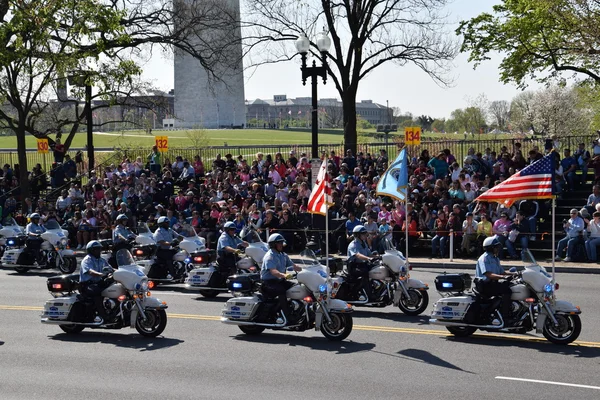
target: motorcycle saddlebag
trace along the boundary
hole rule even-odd
[[[253,291],[255,287],[255,283],[260,280],[260,274],[256,273],[257,274],[252,274],[236,275],[230,276],[227,282],[227,286],[230,291],[235,292],[249,292]]]
[[[75,291],[78,287],[79,281],[79,274],[73,274],[71,275],[63,275],[51,277],[47,279],[47,287],[50,292],[58,293],[63,292],[71,292]]]
[[[51,300],[46,301],[42,315],[42,318],[46,318],[54,320],[67,320],[72,307],[77,301],[77,296],[73,295],[68,297],[61,297],[55,298]]]
[[[462,321],[467,313],[468,310],[475,301],[472,296],[462,296],[460,297],[442,298],[435,303],[433,309],[431,316],[432,318],[436,318],[441,320]]]
[[[470,289],[471,287],[472,280],[470,275],[466,273],[460,273],[458,274],[448,274],[438,275],[435,279],[435,283],[437,291],[442,292],[454,292],[458,293],[463,292]]]
[[[226,302],[225,307],[222,311],[222,316],[227,318],[239,320],[250,320],[254,315],[260,303],[258,297],[254,296],[252,297],[246,297],[232,298]]]
[[[188,274],[188,278],[186,280],[186,284],[192,287],[209,287],[209,284],[213,275],[217,270],[213,267],[208,267],[206,268],[198,268],[193,270]]]

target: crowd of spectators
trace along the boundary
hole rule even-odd
[[[519,259],[519,250],[526,249],[531,241],[538,240],[537,220],[548,216],[549,208],[546,202],[527,200],[519,201],[509,207],[496,203],[474,202],[475,198],[554,148],[557,157],[556,184],[561,191],[570,191],[587,178],[588,169],[594,169],[594,180],[600,179],[600,144],[596,143],[590,153],[584,143],[574,152],[561,148],[557,138],[550,138],[544,150],[534,147],[524,155],[520,142],[509,148],[503,145],[499,150],[470,148],[465,158],[458,161],[448,148],[434,155],[425,150],[411,158],[409,168],[408,201],[406,205],[376,195],[376,184],[386,170],[389,161],[385,149],[376,154],[347,152],[341,156],[332,151],[326,154],[334,204],[329,209],[333,229],[330,243],[334,250],[345,253],[354,225],[363,224],[369,232],[369,244],[376,250],[381,248],[383,239],[389,239],[403,251],[407,239],[411,247],[428,240],[431,244],[431,257],[448,257],[451,243],[454,254],[472,258],[480,254],[483,239],[496,234],[503,244],[503,256]],[[220,155],[206,166],[200,155],[189,160],[179,156],[171,160],[154,147],[147,157],[127,158],[104,169],[101,175],[93,174],[83,187],[77,177],[77,168],[64,176],[51,178],[68,184],[54,204],[46,204],[43,199],[28,201],[24,210],[18,215],[14,196],[8,196],[3,203],[3,216],[16,215],[22,218],[34,211],[68,225],[76,248],[95,238],[109,238],[117,215],[126,213],[131,229],[143,222],[153,229],[159,216],[167,216],[174,230],[190,223],[212,248],[226,221],[234,221],[240,233],[245,226],[253,227],[264,236],[268,232],[281,232],[292,249],[300,249],[315,232],[307,206],[311,190],[310,163],[306,153],[297,154],[293,149],[286,154]],[[591,250],[592,243],[600,245],[600,218],[597,226],[586,221],[583,230],[590,233],[589,258],[595,260],[595,249]],[[567,237],[559,243],[558,253],[571,250],[575,244],[569,241],[569,227],[579,226],[572,221],[566,223]],[[587,205],[593,214],[600,199],[600,188],[594,188],[595,200]],[[14,179],[17,174],[7,164],[2,174],[5,179]],[[71,162],[66,154],[63,165]],[[408,239],[405,234],[408,223]]]

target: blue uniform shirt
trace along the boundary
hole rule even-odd
[[[356,258],[356,254],[361,254],[370,257],[371,255],[371,251],[366,244],[367,243],[357,239],[354,239],[348,246],[347,254],[349,262],[366,262]]]
[[[38,224],[36,224],[32,222],[30,222],[26,227],[26,234],[29,235],[30,233],[33,234],[41,234],[45,232],[46,230],[45,228]]]
[[[217,251],[218,255],[222,255],[225,253],[223,249],[228,246],[234,249],[236,249],[238,245],[242,243],[243,241],[239,238],[236,236],[230,236],[227,232],[223,232],[220,236],[218,240],[217,247]]]
[[[102,273],[104,267],[109,265],[107,261],[102,258],[96,258],[88,255],[81,261],[80,272],[80,282],[86,282],[88,281],[97,282],[101,280],[101,277],[89,275],[88,271],[93,270]]]
[[[279,279],[271,274],[270,270],[275,269],[281,273],[285,273],[288,267],[292,267],[294,264],[286,253],[282,252],[280,253],[271,249],[266,253],[263,259],[261,270],[261,280],[265,281],[270,280]]]
[[[166,229],[162,227],[160,227],[154,232],[153,237],[157,244],[161,241],[172,242],[177,236],[175,232],[171,229],[170,228]],[[171,246],[163,245],[159,245],[161,249],[169,249],[170,247]]]
[[[499,258],[487,252],[486,252],[479,257],[476,266],[476,277],[481,279],[485,281],[489,279],[485,275],[485,273],[490,272],[494,274],[502,275],[506,274],[505,273],[504,269],[500,266],[500,262]]]
[[[120,224],[114,229],[113,234],[113,243],[116,244],[120,243],[125,242],[119,235],[123,236],[124,238],[128,238],[132,236],[133,235],[131,231],[126,227]]]

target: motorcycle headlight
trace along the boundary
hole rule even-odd
[[[14,239],[10,239],[7,241],[7,245],[10,246],[15,246],[16,243]]]
[[[148,287],[148,283],[147,281],[143,281],[141,284],[141,291],[146,292],[148,291],[149,285]]]
[[[550,297],[554,291],[554,285],[552,284],[546,284],[544,288],[545,295],[546,297]]]
[[[321,284],[319,287],[319,292],[323,294],[326,294],[327,292],[327,285],[325,284]]]
[[[69,241],[65,238],[63,238],[62,240],[61,238],[60,244],[63,246],[67,246],[68,242]]]

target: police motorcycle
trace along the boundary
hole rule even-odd
[[[214,263],[205,267],[192,269],[189,273],[185,281],[186,288],[190,290],[198,290],[201,295],[206,298],[213,298],[222,293],[229,291],[227,284],[227,279],[231,274],[227,271],[221,272],[218,263]],[[244,257],[236,256],[236,274],[240,275],[256,273],[259,269],[263,259],[268,250],[268,246],[261,239],[257,232],[253,229],[244,227],[240,233],[241,239],[249,243],[248,247],[239,249],[240,254],[246,253]]]
[[[286,294],[291,312],[295,322],[289,325],[284,314],[280,312],[278,301],[261,293],[261,286],[259,274],[242,275],[232,276],[227,284],[235,297],[227,301],[223,310],[221,321],[226,324],[237,325],[242,332],[248,335],[257,335],[268,329],[287,331],[305,331],[311,329],[320,330],[325,337],[332,341],[341,341],[348,337],[353,328],[352,306],[344,301],[331,297],[331,280],[328,269],[319,263],[312,250],[305,250],[300,255],[302,270],[296,274],[297,283],[288,290]]]
[[[449,332],[458,337],[466,337],[471,335],[478,329],[485,331],[524,334],[535,329],[537,333],[542,333],[547,340],[556,344],[569,344],[577,339],[581,331],[580,308],[567,301],[556,299],[555,291],[559,289],[559,284],[555,282],[545,268],[539,265],[528,249],[524,254],[525,269],[518,272],[513,268],[514,275],[511,279],[511,297],[510,314],[506,320],[500,312],[501,298],[482,296],[475,287],[471,293],[464,293],[471,287],[471,279],[469,274],[450,274],[437,276],[435,281],[436,289],[444,297],[435,303],[429,324],[445,326]]]
[[[170,246],[175,250],[172,259],[172,275],[167,272],[163,265],[159,265],[156,255],[158,247],[153,237],[144,235],[140,242],[149,244],[141,246],[148,248],[152,247],[153,251],[148,257],[139,254],[139,247],[133,248],[133,253],[138,255],[136,258],[136,263],[143,268],[145,273],[155,284],[183,283],[189,272],[197,265],[207,264],[215,260],[214,252],[206,248],[205,239],[198,236],[193,227],[189,225],[184,225],[178,234],[184,238],[180,241],[176,239]]]
[[[24,246],[26,237],[23,227],[19,226],[13,218],[10,217],[3,220],[0,226],[0,258],[2,257],[7,247],[17,247]]]
[[[14,268],[18,274],[22,274],[26,273],[31,269],[47,269],[56,268],[61,272],[67,274],[74,272],[77,266],[77,263],[74,251],[68,248],[68,231],[62,229],[56,220],[52,219],[44,223],[45,232],[40,235],[43,240],[39,251],[31,251],[27,246],[27,241],[24,248],[8,248],[5,252],[1,260],[3,265]]]
[[[141,336],[156,337],[163,332],[167,324],[166,303],[152,296],[150,291],[151,285],[142,269],[138,267],[127,249],[120,249],[116,255],[118,269],[106,268],[104,278],[110,285],[102,291],[103,303],[108,318],[104,320],[96,318],[96,308],[93,300],[77,292],[79,288],[79,275],[64,275],[48,278],[47,283],[48,290],[54,298],[46,301],[41,318],[41,323],[57,325],[65,332],[69,334],[78,334],[86,328],[99,329],[119,329],[127,327],[135,328]]]
[[[381,248],[385,251],[372,266],[369,272],[369,278],[372,290],[372,298],[368,298],[360,281],[345,273],[332,279],[333,284],[332,297],[346,301],[354,306],[383,307],[390,305],[397,306],[405,315],[416,316],[425,311],[429,302],[428,285],[417,279],[411,278],[409,271],[412,269],[403,254],[395,248],[389,239],[382,239]]]

